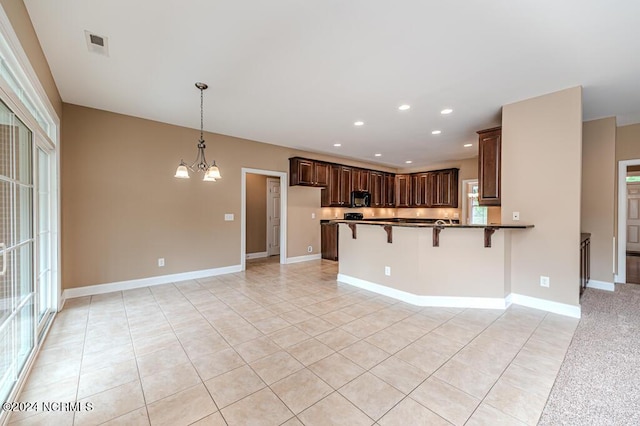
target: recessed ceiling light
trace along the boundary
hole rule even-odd
[[[446,115],[451,113],[454,111],[450,108],[446,108],[441,111],[441,114]]]
[[[410,164],[413,162],[410,160],[405,161],[406,164]]]
[[[376,157],[379,157],[383,155],[381,153],[377,153],[373,155]]]
[[[354,125],[357,126],[363,126],[364,124],[364,122],[362,121],[358,121],[354,122]]]
[[[434,136],[435,135],[441,134],[441,131],[439,130],[435,130],[431,132]]]
[[[334,143],[333,146],[336,147],[341,147],[341,143]]]
[[[404,104],[398,107],[398,109],[402,111],[403,111],[407,110],[411,108],[411,106],[407,104]]]
[[[464,144],[464,147],[471,147],[474,145],[470,143],[467,144]]]

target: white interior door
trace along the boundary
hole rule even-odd
[[[280,182],[279,178],[267,178],[267,251],[269,256],[280,254],[280,228],[281,224],[280,199]]]
[[[640,252],[640,182],[634,182],[632,183],[627,183],[627,239],[626,250],[629,251]]]

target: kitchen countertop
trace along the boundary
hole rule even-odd
[[[329,223],[359,224],[366,225],[375,225],[388,226],[405,227],[428,228],[462,228],[481,229],[485,228],[502,229],[526,229],[533,228],[534,224],[491,224],[481,225],[475,224],[471,225],[463,224],[450,224],[448,223],[440,225],[434,223],[398,221],[370,220],[345,220],[335,219],[328,222]]]

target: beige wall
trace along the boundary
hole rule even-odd
[[[512,212],[520,211],[520,223],[535,224],[534,229],[512,234],[512,291],[517,294],[539,298],[571,305],[579,305],[579,264],[582,125],[581,87],[570,89],[503,106],[502,145],[502,223],[512,223]],[[550,277],[550,288],[543,288],[538,283],[541,275]]]
[[[246,175],[246,253],[257,253],[267,251],[266,243],[267,223],[267,175],[249,174]]]
[[[617,127],[616,140],[615,160],[618,161],[625,160],[640,159],[640,124],[636,124],[632,125]]]
[[[61,193],[62,201],[62,239],[63,289],[236,265],[240,264],[241,171],[243,167],[288,173],[288,158],[294,156],[319,157],[311,153],[210,133],[205,134],[208,158],[217,160],[224,178],[214,183],[203,182],[197,178],[183,180],[172,178],[179,160],[194,161],[198,130],[180,127],[69,104],[63,104]],[[288,258],[320,253],[320,188],[288,187]],[[156,263],[159,257],[165,257],[166,266],[160,269]],[[224,221],[224,213],[234,213],[235,221]],[[321,156],[329,161],[344,162],[337,158]],[[306,250],[310,244],[313,249],[311,253]]]
[[[613,283],[613,277],[614,257],[613,253],[614,219],[615,160],[616,130],[616,122],[615,117],[585,122],[583,126],[581,225],[581,231],[591,233],[591,279],[609,283]]]
[[[60,119],[62,116],[62,101],[47,61],[42,50],[26,8],[22,0],[0,0],[0,4],[8,17],[21,45],[27,56],[55,111]]]
[[[419,296],[472,297],[503,298],[510,293],[509,276],[505,276],[505,267],[508,271],[510,233],[527,232],[521,231],[498,230],[493,236],[491,248],[484,248],[484,229],[446,228],[440,234],[440,247],[432,247],[432,228],[401,227],[393,226],[393,243],[387,243],[387,234],[381,226],[373,225],[356,225],[357,238],[353,240],[351,230],[344,224],[340,224],[339,237],[339,248],[340,252],[339,273],[345,275]],[[390,276],[385,275],[385,265],[392,269]]]
[[[320,207],[321,199],[320,188],[316,188],[299,186],[289,186],[288,191],[288,247],[289,257],[313,255],[321,253],[320,240]],[[311,253],[307,250],[309,246],[313,247]],[[311,216],[315,214],[315,219]]]

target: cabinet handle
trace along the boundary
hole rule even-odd
[[[0,243],[0,248],[2,251],[2,269],[0,272],[0,276],[4,276],[6,272],[7,265],[6,264],[6,247],[5,243]]]

